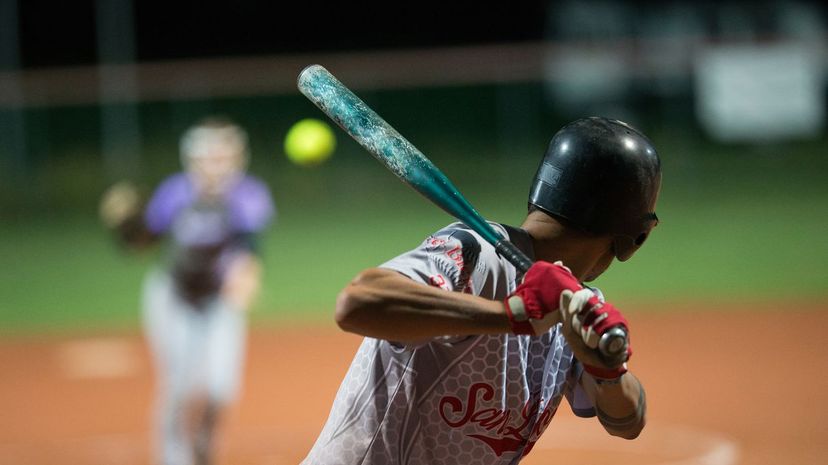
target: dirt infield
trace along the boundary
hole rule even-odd
[[[564,407],[524,463],[582,465],[603,464],[720,465],[743,464],[820,464],[828,462],[828,423],[823,419],[828,410],[828,351],[821,349],[820,328],[828,328],[828,311],[781,313],[768,310],[722,314],[710,312],[648,313],[632,314],[634,351],[632,367],[647,388],[650,409],[648,427],[639,439],[631,442],[606,437],[592,421],[578,420]],[[140,337],[134,335],[34,338],[0,342],[0,464],[149,464],[149,414],[153,385],[146,349]],[[296,464],[307,452],[325,420],[332,399],[360,338],[338,332],[333,326],[319,327],[286,323],[276,327],[258,327],[252,332],[243,396],[224,422],[219,465]]]

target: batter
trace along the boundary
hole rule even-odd
[[[632,350],[628,347],[619,360],[607,360],[597,348],[600,336],[619,324],[630,330],[622,314],[595,289],[581,285],[600,276],[615,259],[626,261],[642,245],[657,222],[654,210],[660,186],[660,161],[647,137],[623,122],[601,118],[588,118],[566,125],[552,139],[531,188],[528,215],[520,228],[492,225],[536,262],[523,276],[476,233],[458,222],[428,237],[419,247],[358,275],[342,291],[337,301],[336,320],[342,329],[366,336],[338,392],[324,429],[303,464],[515,464],[528,454],[550,423],[564,398],[580,417],[597,417],[609,434],[628,439],[636,438],[645,425],[646,399],[642,385],[626,366]]]

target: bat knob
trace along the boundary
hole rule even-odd
[[[619,365],[626,362],[626,355],[628,344],[627,331],[621,326],[616,326],[606,331],[600,338],[598,346],[600,352],[607,362],[614,365]]]

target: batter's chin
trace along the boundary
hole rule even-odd
[[[598,269],[590,270],[587,274],[583,280],[585,282],[589,282],[593,281],[602,275],[609,267],[609,262],[606,266],[602,266]]]
[[[601,258],[587,273],[584,279],[585,282],[589,282],[594,280],[601,276],[610,266],[614,260],[614,253],[612,249],[609,249]]]
[[[595,275],[591,274],[587,275],[583,280],[583,282],[589,282],[593,281],[599,277],[601,273],[599,273]]]

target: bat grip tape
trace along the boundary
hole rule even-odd
[[[496,252],[503,257],[517,268],[519,272],[524,273],[531,267],[533,263],[531,259],[512,243],[504,239],[505,240],[499,240],[495,245]]]

